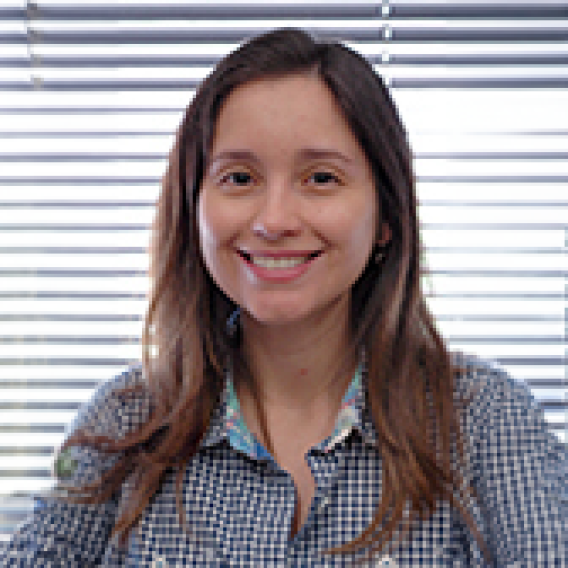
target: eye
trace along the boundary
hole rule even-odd
[[[226,174],[221,180],[222,183],[227,183],[232,184],[238,186],[244,186],[250,184],[252,181],[252,176],[248,172],[242,171],[236,171]]]
[[[316,171],[309,176],[307,181],[317,185],[328,185],[334,183],[339,183],[340,181],[338,177],[334,174],[330,172],[326,171]]]

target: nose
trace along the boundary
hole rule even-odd
[[[263,195],[252,226],[254,234],[267,240],[274,241],[278,240],[284,237],[297,235],[301,230],[301,222],[298,209],[299,205],[292,189],[287,187],[286,183],[276,183],[269,185]]]

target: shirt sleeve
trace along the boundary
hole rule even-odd
[[[486,373],[486,380],[473,404],[474,414],[472,438],[477,471],[474,485],[478,495],[480,508],[488,531],[488,544],[493,554],[494,566],[501,568],[512,567],[519,568],[532,567],[547,568],[568,566],[568,552],[567,495],[568,469],[566,447],[549,429],[542,410],[526,386],[512,379],[504,372],[494,369]]]
[[[17,529],[5,547],[0,547],[0,567],[5,568],[88,568],[100,565],[117,515],[119,495],[100,505],[71,504],[57,497],[60,486],[56,485],[54,491],[36,496],[33,512]],[[79,428],[86,427],[92,432],[119,437],[128,428],[132,426],[132,416],[139,414],[124,406],[124,402],[115,396],[115,391],[132,383],[132,374],[126,374],[104,384],[80,410],[68,430],[68,436]],[[71,447],[58,457],[54,467],[62,476],[65,484],[80,487],[96,480],[119,459],[117,455],[110,456],[87,447]]]
[[[51,497],[39,497],[35,497],[35,505],[32,515],[18,527],[4,550],[0,554],[0,566],[8,568],[41,568],[88,568],[98,566],[113,526],[118,504],[112,500],[101,505],[92,505],[70,504]],[[83,460],[77,451],[75,455],[80,461],[79,470],[92,465],[93,454]],[[74,479],[78,481],[78,474]]]

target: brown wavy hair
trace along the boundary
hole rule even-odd
[[[118,440],[79,430],[67,439],[62,449],[78,444],[121,456],[117,463],[98,480],[67,499],[85,503],[102,503],[119,491],[122,483],[130,477],[133,490],[113,529],[123,545],[170,468],[177,470],[176,501],[181,524],[186,527],[182,499],[182,484],[185,467],[197,451],[224,386],[224,369],[228,356],[239,357],[239,344],[227,336],[226,321],[236,307],[219,289],[206,270],[200,249],[196,216],[197,202],[220,107],[235,88],[251,81],[313,72],[329,87],[372,167],[381,219],[388,224],[392,235],[381,264],[370,261],[351,291],[352,353],[365,349],[368,359],[367,394],[383,464],[382,499],[368,528],[353,541],[328,553],[350,553],[363,549],[379,551],[395,537],[402,538],[416,518],[425,519],[435,512],[438,500],[445,500],[459,509],[487,557],[489,553],[463,501],[474,491],[464,485],[460,472],[465,458],[459,415],[466,402],[454,404],[454,378],[461,371],[453,366],[447,349],[426,306],[421,286],[422,262],[412,157],[406,132],[385,84],[363,57],[339,42],[319,40],[298,29],[280,29],[255,37],[224,58],[198,88],[180,125],[163,182],[154,220],[150,252],[152,285],[142,341],[145,389],[152,402],[150,418],[142,427]],[[459,450],[458,464],[452,462],[452,439]],[[410,512],[404,524],[405,506]]]

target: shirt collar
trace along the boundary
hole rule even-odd
[[[241,413],[241,409],[232,378],[228,372],[220,402],[211,417],[208,429],[201,443],[202,448],[210,447],[225,441],[229,443],[232,448],[243,453],[254,460],[272,460],[271,455],[249,430]],[[344,396],[337,416],[333,433],[314,448],[324,452],[329,452],[349,436],[351,432],[355,431],[359,432],[365,442],[373,446],[376,440],[375,431],[366,408],[364,363],[360,363]]]

